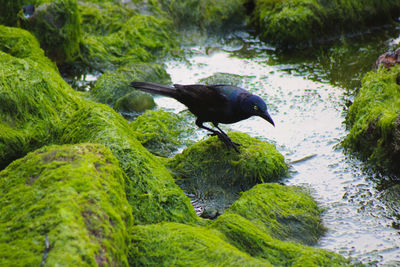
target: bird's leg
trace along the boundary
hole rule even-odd
[[[239,153],[239,151],[237,147],[237,144],[232,141],[226,134],[217,127],[220,131],[217,131],[208,127],[204,126],[202,121],[196,120],[196,124],[198,127],[209,131],[212,132],[212,135],[217,135],[221,141],[223,141],[228,148],[231,147],[233,147],[235,151]]]
[[[229,139],[229,140],[232,144],[236,146],[240,146],[242,144],[237,143],[232,141],[229,137],[222,129],[218,127],[218,123],[213,123],[214,126],[228,139]]]

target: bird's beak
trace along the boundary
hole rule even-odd
[[[268,113],[267,112],[265,113],[259,115],[259,116],[271,123],[275,128],[275,125],[272,119]]]

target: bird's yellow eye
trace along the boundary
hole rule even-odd
[[[259,110],[258,106],[254,106],[253,108],[256,112],[257,111]]]

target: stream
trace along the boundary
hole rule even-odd
[[[273,143],[289,162],[293,162],[290,176],[284,182],[289,185],[298,185],[308,187],[319,204],[326,209],[323,215],[323,221],[328,230],[316,246],[334,251],[370,266],[400,266],[400,230],[392,225],[393,219],[377,187],[376,179],[382,177],[366,168],[359,160],[343,152],[340,143],[347,133],[344,123],[346,112],[345,107],[359,83],[359,79],[365,71],[371,70],[375,58],[393,45],[400,34],[400,28],[379,30],[380,35],[370,34],[366,38],[362,36],[329,48],[326,52],[317,51],[317,55],[313,56],[297,55],[281,56],[270,47],[245,32],[236,33],[223,40],[190,47],[187,62],[179,61],[167,61],[167,70],[174,83],[191,84],[218,73],[226,73],[239,80],[239,85],[260,96],[267,102],[269,112],[276,123],[275,128],[260,118],[256,117],[227,126],[223,129],[245,132],[252,136]],[[157,97],[156,101],[159,107],[177,112],[184,110],[184,106],[172,99],[164,97]],[[352,53],[358,53],[359,60],[355,57],[349,58]],[[200,138],[207,132],[201,131]]]

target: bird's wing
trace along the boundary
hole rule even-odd
[[[207,106],[210,108],[221,108],[228,104],[228,99],[225,94],[222,94],[218,89],[216,85],[202,85],[198,84],[190,85],[184,85],[174,84],[174,86],[177,90],[179,95],[179,100],[190,108],[194,106],[202,105],[203,107]]]

